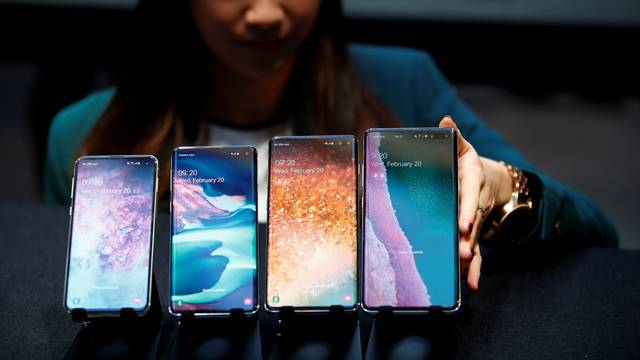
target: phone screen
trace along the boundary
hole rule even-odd
[[[355,136],[328,136],[324,137],[289,137],[272,139],[270,146],[270,161],[267,266],[267,305],[272,308],[288,306],[298,308],[327,308],[334,305],[352,308],[356,305],[357,296],[357,161]]]
[[[132,308],[137,312],[145,311],[149,303],[153,229],[156,186],[157,160],[150,156],[113,157],[82,157],[76,162],[73,195],[65,303],[68,311],[79,308],[91,312],[118,312],[123,308]]]
[[[232,309],[240,309],[249,313],[257,308],[257,284],[256,275],[257,267],[256,156],[255,149],[251,147],[228,146],[224,147],[192,147],[176,149],[173,154],[172,178],[171,237],[172,248],[171,257],[171,310],[176,313],[186,312],[203,313],[228,312]]]
[[[447,309],[454,309],[457,305],[458,297],[457,166],[455,133],[449,129],[372,129],[367,132],[365,143],[366,153],[365,157],[364,264],[364,306],[374,309],[385,306],[396,308],[421,309],[438,306]]]

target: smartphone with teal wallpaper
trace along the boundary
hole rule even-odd
[[[257,260],[257,212],[256,149],[250,146],[197,146],[176,148],[173,153],[171,175],[171,231],[170,312],[178,317],[188,313],[197,316],[225,316],[236,310],[252,316],[258,309]]]
[[[365,310],[376,311],[387,308],[397,312],[425,312],[436,310],[454,313],[460,306],[460,290],[458,248],[458,206],[457,143],[455,130],[444,128],[386,128],[368,130],[365,135],[365,149],[363,179],[364,196],[363,233],[363,306]]]

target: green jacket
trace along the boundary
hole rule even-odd
[[[537,176],[541,181],[543,199],[539,210],[537,227],[530,237],[547,242],[588,245],[617,245],[617,234],[611,223],[586,196],[543,174],[497,132],[489,127],[461,101],[450,84],[443,76],[430,56],[423,51],[401,48],[361,45],[350,45],[350,51],[355,67],[367,85],[393,113],[405,127],[437,126],[443,115],[448,114],[452,115],[466,139],[474,146],[480,155],[497,160],[502,160]],[[47,202],[67,203],[69,199],[70,183],[73,161],[83,140],[105,110],[114,94],[113,88],[95,92],[59,112],[55,117],[50,128],[44,176],[44,197]]]

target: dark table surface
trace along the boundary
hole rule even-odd
[[[583,249],[555,257],[538,266],[516,267],[508,271],[498,271],[483,276],[479,293],[463,295],[464,312],[452,320],[455,349],[452,355],[457,358],[503,358],[508,359],[539,358],[640,358],[640,251],[609,249]],[[0,205],[0,234],[1,238],[0,281],[2,311],[0,315],[0,358],[11,359],[63,358],[80,329],[80,324],[72,322],[63,312],[62,304],[68,224],[68,207],[5,203]],[[155,271],[162,309],[166,309],[168,296],[168,215],[159,214],[156,232]],[[369,324],[364,319],[362,341],[366,346]],[[164,311],[165,320],[173,321]]]

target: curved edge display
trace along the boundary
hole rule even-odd
[[[365,131],[362,179],[362,259],[361,304],[364,311],[374,313],[384,310],[401,313],[427,313],[433,311],[456,313],[461,307],[460,271],[458,248],[458,205],[457,140],[455,131],[447,128],[376,128]],[[437,231],[439,238],[445,239],[450,246],[444,249],[441,242],[427,240],[420,244],[414,239],[425,240],[427,231]],[[424,207],[419,204],[437,203],[438,209],[431,207],[433,220],[416,210]],[[373,141],[372,134],[390,137],[386,151],[380,150],[380,139]],[[441,274],[426,274],[433,269],[426,265],[429,261],[442,269]],[[435,147],[420,146],[421,142],[434,144],[439,140],[440,144]],[[415,171],[437,173],[438,177],[429,177]],[[375,254],[375,272],[368,263]],[[427,290],[427,278],[431,279],[432,291]],[[376,208],[375,214],[370,214],[372,203]],[[439,184],[427,184],[431,179]],[[421,259],[430,252],[428,259]],[[436,255],[448,254],[444,258]],[[400,243],[395,246],[389,242]],[[444,298],[446,303],[439,303]]]
[[[360,246],[359,233],[358,173],[357,140],[354,135],[332,135],[330,136],[288,136],[272,138],[269,145],[268,196],[268,218],[266,235],[266,271],[265,296],[262,304],[267,312],[276,313],[284,309],[305,313],[315,313],[329,312],[334,308],[351,313],[359,308],[360,290],[360,275],[359,262]],[[331,238],[335,240],[333,249],[325,248],[326,252],[323,256],[314,256],[311,261],[328,264],[330,258],[342,271],[347,280],[332,281],[331,274],[319,272],[305,272],[319,278],[302,280],[290,274],[297,272],[296,261],[287,261],[286,265],[294,269],[288,269],[272,264],[274,258],[279,259],[280,255],[274,254],[274,226],[293,234],[299,228],[309,233],[298,242],[296,249],[302,250],[289,255],[299,258],[308,255],[306,249],[317,240]],[[313,189],[297,187],[293,189],[287,187],[279,190],[278,199],[274,199],[274,181],[280,182],[293,181],[288,175],[300,176],[313,175],[308,181],[315,183],[323,181],[321,175],[331,174],[332,178],[328,180],[332,185],[333,195],[344,196],[340,192],[349,193],[352,197],[346,206],[343,219],[338,220],[343,224],[351,228],[352,233],[346,241],[335,238],[331,230],[319,231],[318,221],[324,221],[330,229],[334,222],[326,213],[319,214],[320,206],[314,202],[327,194],[329,190],[325,189],[318,193]],[[275,276],[280,277],[279,281],[290,287],[294,278],[294,294],[311,293],[314,299],[306,303],[285,303],[275,306],[281,294],[271,294],[270,280]],[[278,202],[281,211],[313,210],[309,221],[296,220],[298,224],[292,229],[284,224],[285,219],[274,219],[274,202]],[[305,144],[305,149],[300,148],[282,159],[274,157],[274,149],[279,142]],[[327,157],[316,150],[325,146],[331,147],[340,153],[337,157]],[[338,251],[338,247],[345,251],[339,251],[342,255],[333,258],[328,255],[333,251]],[[340,296],[342,301],[329,301],[321,303],[325,298],[335,298]],[[275,174],[276,160],[279,174]],[[305,181],[294,181],[295,186]],[[342,154],[347,148],[349,153]],[[296,206],[297,202],[306,202]],[[345,289],[344,294],[338,292]],[[321,269],[312,265],[311,268]],[[286,195],[287,199],[280,199]]]
[[[254,316],[259,311],[258,260],[259,248],[257,218],[258,195],[257,183],[256,150],[253,146],[231,145],[227,146],[203,146],[179,147],[173,150],[170,187],[171,196],[170,255],[169,313],[177,317],[188,315],[196,317],[227,317],[237,310],[247,316]],[[178,257],[176,253],[176,237],[181,237],[179,243],[187,246]],[[178,165],[176,160],[179,155],[188,155]],[[181,280],[180,290],[175,288],[178,276]],[[213,275],[208,280],[203,274],[211,271]],[[181,232],[175,232],[180,218]],[[237,240],[238,244],[230,244],[230,239]],[[249,246],[243,241],[250,237]],[[182,265],[177,270],[177,261]],[[184,309],[176,309],[180,305]]]

